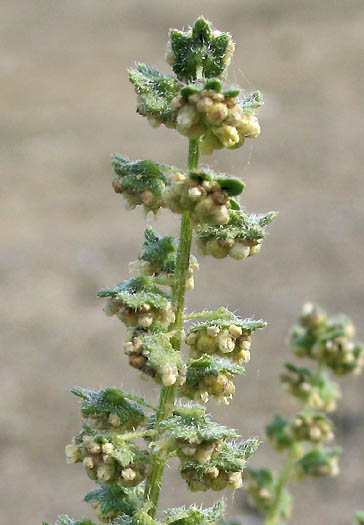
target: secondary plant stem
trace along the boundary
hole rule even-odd
[[[265,521],[265,525],[279,525],[279,518],[281,503],[282,494],[285,486],[291,474],[294,463],[297,457],[298,452],[297,447],[297,442],[294,442],[291,447],[278,479],[275,489],[275,493],[273,503]]]
[[[190,212],[188,210],[183,214],[181,223],[179,245],[176,264],[174,287],[172,287],[173,297],[176,306],[175,311],[176,318],[172,329],[177,331],[177,335],[172,339],[173,345],[176,351],[180,351],[183,322],[184,304],[186,284],[186,279],[189,265],[192,237],[193,230],[190,217]],[[155,518],[160,493],[163,474],[167,459],[163,451],[153,455],[153,468],[151,476],[146,480],[145,495],[145,500],[151,501],[152,505],[149,514]],[[158,427],[161,421],[168,417],[173,409],[174,404],[176,387],[173,385],[168,387],[162,386],[155,424],[156,438],[158,440]],[[191,139],[189,143],[188,164],[188,170],[192,171],[198,168],[198,164],[199,150],[198,139]]]
[[[148,402],[144,399],[140,397],[133,394],[124,392],[123,394],[125,398],[135,401],[140,404],[149,408],[155,411],[157,410],[157,407],[156,407]]]

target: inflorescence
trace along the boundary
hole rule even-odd
[[[140,63],[128,73],[137,95],[137,111],[155,127],[162,124],[189,138],[189,153],[187,170],[149,160],[131,160],[120,154],[113,154],[112,164],[115,174],[112,184],[114,191],[122,196],[129,211],[141,205],[146,214],[166,209],[182,217],[180,239],[169,235],[161,236],[150,227],[146,227],[144,242],[136,260],[130,264],[131,278],[99,292],[99,297],[105,299],[104,312],[121,320],[127,330],[127,340],[123,346],[131,367],[162,386],[157,408],[144,399],[114,387],[93,390],[76,387],[72,392],[81,398],[82,427],[65,449],[67,463],[82,463],[87,474],[98,486],[84,497],[95,508],[99,521],[113,525],[204,525],[221,523],[225,504],[218,502],[208,510],[193,506],[170,509],[157,520],[156,513],[164,468],[170,456],[179,458],[181,476],[191,491],[240,489],[245,472],[251,502],[268,516],[288,517],[291,501],[283,480],[267,469],[246,469],[246,463],[260,443],[256,437],[241,441],[235,430],[213,422],[202,405],[212,398],[218,403],[229,404],[236,390],[235,377],[244,373],[243,363],[249,363],[253,333],[265,327],[265,321],[239,317],[225,308],[189,314],[184,313],[185,290],[194,288],[194,276],[200,265],[190,251],[193,232],[200,253],[220,259],[229,256],[240,261],[259,253],[267,228],[277,213],[249,214],[239,203],[245,184],[237,177],[222,174],[198,165],[199,153],[210,154],[216,149],[239,149],[247,139],[257,138],[261,131],[256,112],[263,102],[259,91],[246,95],[236,86],[226,85],[226,75],[235,47],[230,35],[213,29],[210,23],[201,16],[188,31],[170,30],[166,59],[174,74],[166,74]],[[296,355],[316,360],[320,366],[316,372],[287,363],[282,383],[302,404],[300,411],[290,420],[277,416],[267,428],[267,434],[276,450],[288,450],[297,476],[335,475],[338,471],[339,449],[325,447],[333,438],[333,425],[324,412],[335,409],[340,391],[321,368],[325,366],[338,375],[360,372],[363,362],[363,346],[353,341],[353,326],[346,318],[328,319],[321,310],[306,305],[298,326],[292,331],[291,344]],[[90,519],[74,520],[62,514],[55,525],[97,525]],[[185,329],[183,321],[198,320]]]

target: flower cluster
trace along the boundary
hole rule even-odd
[[[191,491],[205,491],[210,489],[217,491],[230,487],[235,490],[242,486],[242,475],[247,459],[254,453],[258,446],[259,442],[255,439],[251,439],[239,444],[231,443],[222,443],[220,452],[212,459],[202,464],[196,461],[190,460],[182,464],[181,471],[182,478],[186,480],[188,486]]]
[[[296,472],[299,477],[306,476],[335,476],[339,474],[338,460],[341,453],[341,448],[316,448],[318,449],[313,449],[303,456],[296,464]]]
[[[249,319],[240,319],[229,311],[222,312],[222,317],[218,319],[212,319],[196,325],[191,328],[186,337],[186,342],[190,347],[190,354],[192,358],[198,358],[205,354],[229,357],[235,362],[239,363],[248,362],[250,358],[251,337],[254,330],[267,326],[265,322],[260,320],[256,321]]]
[[[271,470],[265,468],[255,469],[247,466],[246,473],[246,480],[245,488],[248,494],[248,499],[250,504],[265,514],[269,511],[273,503],[275,495],[276,478]],[[282,490],[279,512],[280,517],[285,520],[290,517],[292,509],[292,500],[290,495],[286,489]]]
[[[109,433],[94,432],[90,427],[84,426],[84,430],[74,437],[71,443],[65,447],[65,451],[67,463],[71,463],[82,462],[87,474],[91,479],[100,481],[105,484],[109,484],[118,481],[123,487],[134,487],[143,481],[151,472],[150,456],[147,450],[140,449],[132,443],[122,440],[116,435]]]
[[[138,205],[143,205],[146,212],[151,211],[156,214],[161,206],[161,195],[167,181],[166,176],[166,172],[171,168],[149,160],[145,160],[131,161],[124,156],[115,153],[112,164],[116,175],[112,183],[115,192],[121,194],[125,199],[127,209],[132,210]]]
[[[235,392],[235,386],[233,380],[234,375],[244,373],[244,368],[240,365],[233,363],[229,360],[213,356],[204,353],[199,359],[192,359],[187,363],[186,382],[179,390],[179,394],[195,401],[207,402],[210,396],[214,397],[217,403],[229,404],[230,400]]]
[[[155,442],[154,449],[163,449],[167,452],[175,451],[183,464],[187,461],[194,461],[202,465],[210,461],[220,453],[223,442],[228,439],[232,439],[237,437],[236,430],[222,426],[212,422],[206,414],[205,409],[197,404],[190,407],[183,407],[175,411],[174,415],[164,420],[159,427],[160,437],[159,441]]]
[[[299,358],[307,357],[317,362],[317,368],[314,372],[307,368],[300,368],[291,363],[286,363],[281,378],[284,388],[294,396],[304,406],[290,420],[278,414],[266,428],[266,433],[273,447],[279,451],[287,451],[288,455],[285,465],[279,478],[268,469],[252,470],[248,473],[250,480],[248,488],[251,504],[267,515],[269,522],[276,523],[279,517],[286,518],[285,512],[290,499],[284,487],[294,473],[299,478],[305,476],[336,476],[339,472],[338,462],[341,451],[338,447],[326,448],[324,444],[334,439],[334,426],[325,413],[335,410],[340,393],[337,383],[331,380],[324,367],[339,375],[351,372],[357,373],[360,369],[363,349],[361,344],[352,341],[355,331],[351,321],[342,316],[331,318],[318,306],[308,303],[304,305],[298,324],[291,331],[290,345],[293,351]]]
[[[143,275],[118,284],[112,289],[104,289],[99,292],[97,296],[108,298],[104,311],[109,316],[116,315],[127,327],[134,327],[147,328],[151,326],[166,328],[175,321],[175,315],[173,309],[172,299],[155,285],[152,278]]]
[[[82,399],[81,409],[81,413],[86,424],[96,430],[117,432],[122,433],[134,430],[139,426],[146,424],[146,416],[140,405],[134,401],[127,398],[125,393],[115,387],[108,387],[98,391],[87,389],[80,387],[73,387],[72,392]]]
[[[326,441],[332,441],[334,438],[333,427],[333,423],[327,418],[325,414],[319,413],[298,413],[290,426],[290,430],[294,439],[298,441],[309,441],[313,443],[320,443]]]
[[[262,104],[260,92],[256,92],[244,99],[239,99],[239,89],[231,89],[223,91],[222,83],[216,79],[210,79],[204,85],[192,84],[181,89],[181,95],[174,98],[172,102],[172,109],[174,113],[176,122],[176,128],[181,134],[190,138],[201,138],[201,151],[205,154],[210,154],[216,149],[226,148],[234,149],[243,145],[246,138],[257,138],[260,133],[260,127],[257,118],[254,113],[254,109]]]
[[[294,327],[291,336],[291,341],[294,352],[299,357],[306,357],[317,360],[323,363],[332,370],[336,375],[342,375],[350,373],[357,374],[361,372],[364,362],[364,346],[353,339],[355,335],[355,330],[351,320],[343,316],[337,316],[330,319],[323,310],[310,303],[305,303],[298,325]]]
[[[300,368],[288,362],[285,366],[286,370],[281,375],[281,380],[285,389],[299,399],[311,407],[321,409],[330,412],[336,409],[337,402],[341,395],[338,385],[329,379],[326,373],[322,372],[316,376],[307,368]]]
[[[125,351],[129,358],[129,363],[132,367],[140,370],[149,376],[153,377],[158,383],[166,386],[170,386],[176,384],[180,386],[186,381],[186,368],[184,362],[180,353],[175,351],[170,341],[170,335],[162,333],[149,334],[142,330],[135,330],[131,339],[125,345]]]
[[[198,172],[194,172],[189,174],[177,173],[170,174],[169,183],[164,189],[162,195],[163,206],[168,208],[173,212],[181,214],[188,210],[191,214],[192,221],[197,224],[208,224],[215,225],[228,224],[230,217],[230,211],[231,206],[230,197],[240,194],[244,188],[244,184],[239,179],[216,174],[209,170]]]
[[[216,149],[226,148],[233,149],[242,146],[246,138],[256,138],[260,133],[260,126],[253,110],[262,105],[262,95],[257,91],[246,97],[240,97],[240,89],[236,88],[223,89],[223,85],[219,77],[223,77],[230,62],[234,47],[230,35],[213,30],[210,23],[201,17],[188,32],[171,30],[166,58],[176,76],[161,73],[155,68],[148,67],[144,64],[139,64],[129,72],[129,77],[137,93],[137,112],[144,117],[155,127],[163,123],[168,127],[177,129],[181,134],[190,138],[200,138],[201,153],[210,154]]]
[[[221,225],[217,227],[211,226],[203,226],[198,229],[197,236],[197,243],[203,255],[210,255],[216,258],[222,258],[229,256],[238,260],[243,260],[260,252],[261,247],[265,233],[265,227],[276,217],[277,213],[273,212],[260,215],[248,214],[241,210],[231,210],[229,221],[226,225]]]
[[[159,236],[151,227],[147,227],[144,234],[145,238],[138,260],[129,264],[130,271],[150,276],[156,276],[162,279],[166,279],[173,278],[175,273],[178,245],[178,240],[171,235]],[[197,259],[191,255],[186,281],[186,289],[194,289],[194,272],[199,269]]]
[[[300,441],[310,442],[315,444],[333,440],[334,436],[333,431],[333,424],[323,413],[307,412],[303,412],[297,414],[291,422],[278,414],[274,417],[273,421],[266,427],[266,433],[271,442],[273,447],[278,450],[282,450],[290,448],[294,442],[302,442]]]

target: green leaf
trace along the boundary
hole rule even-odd
[[[224,177],[218,176],[215,180],[219,183],[222,189],[223,190],[227,192],[229,196],[236,196],[240,194],[243,190],[245,185],[244,184],[240,179],[233,177]]]
[[[180,84],[173,76],[161,73],[156,68],[140,63],[135,68],[129,71],[129,79],[134,86],[138,97],[138,113],[144,116],[154,117],[160,122],[166,123],[172,121],[172,100],[180,92]]]
[[[193,24],[192,31],[184,32],[174,29],[170,30],[170,38],[171,48],[173,55],[172,68],[177,77],[181,80],[192,81],[197,79],[200,74],[205,78],[212,78],[222,76],[229,64],[230,54],[227,49],[232,46],[231,36],[227,33],[221,33],[217,36],[212,30],[210,22],[201,17]]]
[[[139,404],[124,397],[124,393],[116,387],[108,387],[98,391],[87,389],[80,387],[75,387],[70,391],[83,399],[81,407],[81,411],[83,415],[105,415],[116,414],[120,419],[127,430],[131,430],[139,425],[145,418],[144,412]]]
[[[265,227],[272,222],[277,215],[277,212],[269,212],[265,214],[255,215],[257,214],[248,214],[242,210],[234,210],[230,212],[230,220],[228,224],[216,227],[212,226],[206,226],[198,229],[197,235],[199,240],[217,239],[222,241],[231,239],[252,242],[257,241],[264,238],[265,232]]]
[[[163,434],[167,434],[175,440],[181,440],[190,442],[213,441],[217,441],[235,438],[238,436],[234,429],[219,425],[211,420],[206,414],[205,410],[201,405],[189,407],[181,409],[181,413],[176,413],[160,423],[159,429]]]
[[[187,100],[189,96],[190,96],[196,93],[198,93],[201,91],[194,85],[187,85],[182,88],[180,93],[183,98]]]
[[[113,441],[114,446],[114,450],[111,455],[115,460],[121,467],[125,467],[137,461],[137,458],[139,455],[140,450],[132,443],[129,441],[124,441],[115,439]]]
[[[98,488],[86,494],[84,501],[89,503],[94,502],[101,504],[99,508],[101,514],[108,514],[112,513],[113,517],[124,514],[132,517],[142,505],[143,501],[143,489],[139,486],[132,488],[124,488],[120,483],[116,483],[109,485],[105,485],[97,482]]]
[[[103,289],[98,294],[99,297],[112,297],[117,298],[131,308],[136,310],[146,303],[158,309],[161,309],[168,305],[172,300],[170,296],[155,285],[152,278],[147,276],[140,276],[123,282],[117,285],[112,289]]]
[[[202,464],[195,461],[186,461],[181,467],[181,473],[191,470],[196,471],[198,478],[202,479],[205,474],[213,467],[215,467],[224,472],[239,472],[243,470],[246,462],[257,449],[259,445],[259,440],[255,438],[252,438],[244,442],[238,443],[233,442],[231,443],[224,442],[219,454],[206,463]]]
[[[143,505],[143,507],[136,512],[132,517],[125,515],[118,517],[109,524],[111,525],[163,525],[158,521],[153,519],[149,514],[151,507],[151,502],[148,502]]]
[[[336,403],[340,395],[340,389],[336,382],[330,380],[327,374],[324,372],[315,377],[309,369],[297,367],[291,363],[286,363],[285,367],[289,374],[283,373],[281,378],[283,383],[287,384],[291,393],[298,398],[303,400],[315,408],[321,408],[325,410],[330,411],[336,407]],[[305,388],[301,388],[304,383]]]
[[[148,226],[145,231],[145,239],[139,259],[149,261],[155,271],[154,273],[165,272],[173,276],[175,270],[179,240],[170,235],[161,236],[154,231],[152,227]],[[196,264],[197,262],[196,258],[191,255],[190,258],[190,264]]]
[[[187,366],[186,386],[196,386],[205,376],[209,376],[211,375],[216,376],[221,373],[243,374],[245,370],[241,365],[235,364],[227,359],[216,357],[205,354],[198,359],[189,360]]]
[[[166,368],[176,367],[178,371],[184,372],[185,366],[180,352],[178,352],[173,348],[168,335],[161,333],[160,334],[148,335],[142,338],[142,343],[143,349],[148,352],[148,364],[157,374],[162,376],[165,372]]]
[[[206,321],[201,322],[191,327],[190,332],[197,332],[211,326],[216,326],[223,329],[228,328],[233,324],[240,327],[245,332],[252,332],[266,327],[267,323],[262,320],[255,320],[248,318],[243,319],[238,317],[234,313],[230,312],[226,309],[220,309],[220,311],[216,311],[216,316],[212,316]],[[223,310],[226,310],[225,316]],[[219,313],[222,313],[221,318]]]
[[[141,193],[146,190],[151,191],[155,196],[160,197],[163,190],[167,183],[166,173],[175,170],[172,167],[155,162],[151,160],[143,160],[131,161],[126,157],[117,153],[112,156],[112,162],[113,168],[116,174],[122,177],[121,182],[124,188],[135,193]]]
[[[222,83],[219,79],[215,78],[211,78],[213,79],[209,79],[205,84],[203,88],[205,90],[212,90],[218,93],[219,93],[222,91],[222,87],[223,87]]]
[[[235,177],[215,173],[211,170],[206,170],[199,172],[194,172],[190,173],[190,178],[197,181],[201,183],[204,181],[212,181],[214,180],[218,182],[222,190],[226,191],[230,197],[235,196],[241,194],[245,186],[244,182],[239,179]]]
[[[193,505],[193,506],[187,508],[183,507],[169,509],[166,513],[166,523],[169,525],[207,525],[214,522],[222,517],[225,510],[225,505],[223,501],[218,501],[212,507],[205,509],[200,508]]]
[[[337,447],[335,448],[316,448],[311,450],[307,453],[299,460],[296,463],[296,469],[299,476],[307,475],[312,476],[330,475],[333,476],[338,474],[337,461],[341,453],[341,449]]]
[[[239,96],[241,90],[239,89],[241,88],[231,88],[227,90],[225,90],[223,91],[223,95],[228,98],[235,98]]]
[[[54,525],[97,525],[95,522],[89,519],[85,518],[77,521],[64,514],[59,516],[58,516],[57,520]],[[43,522],[43,525],[50,525],[44,522]]]
[[[253,112],[253,110],[263,105],[263,96],[261,92],[257,91],[255,91],[246,97],[241,101],[241,105],[243,109],[246,114]]]
[[[264,487],[265,486],[273,486],[274,482],[274,475],[272,470],[264,468],[259,468],[247,467],[246,471],[248,475],[249,478],[252,479],[257,482],[260,488]]]
[[[290,428],[289,425],[289,421],[278,414],[276,414],[272,422],[266,426],[266,432],[268,437],[271,441],[274,447],[279,450],[283,450],[290,447],[293,441],[293,437],[289,433]]]
[[[267,514],[270,510],[274,501],[275,493],[277,485],[276,475],[271,470],[264,468],[254,469],[256,468],[246,467],[247,481],[245,488],[249,495],[249,504],[259,510],[264,514]],[[287,490],[284,487],[281,493],[279,505],[277,509],[277,513],[284,521],[288,519],[290,515],[292,507],[292,499]]]

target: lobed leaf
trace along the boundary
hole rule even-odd
[[[172,112],[172,100],[179,94],[180,88],[180,84],[175,77],[170,75],[161,73],[157,68],[148,66],[139,62],[135,69],[129,70],[129,79],[134,86],[139,98],[140,103],[137,110],[142,115],[155,117],[161,122],[167,122],[171,120]]]
[[[198,385],[202,378],[206,376],[212,375],[216,376],[220,373],[243,374],[245,370],[242,366],[234,363],[227,359],[205,354],[198,359],[189,360],[187,365],[186,386],[193,386]]]
[[[205,78],[212,78],[222,76],[228,65],[226,54],[228,47],[231,42],[231,36],[227,33],[221,33],[217,36],[213,34],[211,24],[201,16],[194,24],[191,31],[187,32],[183,32],[176,29],[170,30],[170,35],[171,49],[174,56],[172,68],[177,77],[182,80],[191,81],[196,80],[200,73]]]
[[[73,387],[71,392],[83,399],[81,407],[81,411],[83,415],[103,414],[107,415],[111,413],[118,415],[124,425],[135,424],[144,420],[145,416],[144,412],[139,404],[124,397],[124,393],[116,387],[108,387],[98,391],[87,389],[80,387]]]
[[[217,441],[235,438],[238,436],[234,429],[219,425],[211,420],[206,414],[205,410],[202,406],[198,405],[193,407],[187,408],[187,410],[180,413],[176,413],[160,423],[159,428],[161,432],[166,433],[176,440],[185,440],[190,441],[194,440],[207,441]]]
[[[160,333],[158,334],[148,335],[142,338],[142,343],[143,349],[149,351],[148,359],[148,363],[153,370],[160,374],[163,374],[163,370],[168,366],[176,366],[178,370],[184,370],[185,366],[180,352],[176,351],[173,347],[170,341],[170,337],[166,334]]]
[[[122,177],[122,185],[131,192],[141,193],[146,190],[150,191],[156,196],[160,197],[163,190],[167,183],[166,173],[174,170],[170,166],[164,165],[151,160],[143,160],[131,161],[126,157],[117,153],[112,156],[112,165],[116,174]]]
[[[98,488],[86,494],[83,501],[90,503],[95,502],[100,504],[100,510],[102,514],[115,513],[133,516],[142,505],[143,499],[143,489],[139,486],[132,488],[125,488],[119,482],[109,485],[105,485],[97,482]]]
[[[143,260],[149,261],[157,266],[160,266],[161,270],[170,274],[174,274],[176,263],[178,247],[178,239],[177,239],[170,235],[160,236],[150,226],[145,229],[145,242],[144,240],[142,251],[139,258]],[[190,264],[195,264],[197,261],[195,257],[191,255],[190,258]]]
[[[57,520],[54,525],[97,525],[95,522],[89,519],[85,518],[78,520],[74,520],[68,516],[64,514],[59,516],[58,516]],[[43,525],[50,525],[49,523],[43,522]]]
[[[244,111],[244,113],[248,114],[252,112],[253,112],[253,110],[263,105],[263,96],[261,92],[257,91],[255,91],[243,99],[240,103]]]
[[[214,238],[218,240],[238,239],[250,242],[257,241],[265,237],[265,227],[272,222],[277,215],[277,212],[272,211],[265,214],[255,215],[257,214],[248,214],[242,210],[232,210],[230,213],[230,220],[228,224],[216,227],[212,226],[199,227],[197,234],[199,239],[207,239]]]
[[[117,298],[131,308],[136,309],[141,308],[146,303],[158,309],[160,309],[168,305],[173,300],[170,296],[155,285],[152,278],[147,276],[142,275],[122,282],[111,289],[103,289],[98,293],[98,297],[113,297]]]
[[[193,470],[197,473],[198,478],[202,479],[206,473],[210,471],[211,468],[215,467],[224,472],[239,472],[243,470],[246,462],[259,446],[259,440],[255,438],[253,438],[241,443],[230,443],[224,442],[218,455],[214,457],[208,462],[201,464],[196,461],[190,460],[182,464],[181,469],[181,473]]]
[[[181,507],[169,509],[165,514],[166,516],[166,523],[169,525],[207,525],[214,522],[222,517],[225,510],[225,505],[223,501],[217,501],[212,507],[205,509],[199,508],[194,505],[190,507]]]

